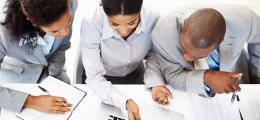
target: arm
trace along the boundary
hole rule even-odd
[[[207,96],[207,94],[204,88],[204,75],[205,69],[196,70],[187,62],[183,59],[181,52],[179,49],[179,37],[180,31],[178,28],[180,27],[176,17],[174,16],[169,16],[167,17],[162,17],[157,23],[152,33],[152,39],[154,47],[154,49],[158,57],[158,60],[163,74],[168,84],[169,84],[174,88],[180,90],[189,92],[193,92],[197,94],[202,94],[206,96]],[[186,64],[187,69],[180,63]]]
[[[25,101],[28,95],[28,94],[14,90],[3,87],[1,87],[5,82],[1,82],[0,80],[0,104],[0,108],[3,108],[17,112],[20,112],[22,109]],[[7,30],[4,25],[3,27],[1,24],[0,29],[0,60],[0,64],[2,64],[3,60],[6,55],[8,50],[7,51],[8,45],[7,40],[9,40],[7,36],[8,36],[8,33],[5,31]]]
[[[164,77],[162,75],[160,68],[159,62],[156,55],[155,50],[154,52],[153,47],[149,52],[145,58],[146,62],[145,61],[146,67],[146,68],[144,76],[144,81],[147,88],[150,88],[156,86],[161,86],[165,85]]]
[[[32,96],[26,93],[3,87],[0,87],[0,108],[4,108],[12,111],[20,113],[24,107],[31,108],[43,112],[52,113],[63,114],[68,111],[70,111],[70,108],[67,108],[73,106],[69,103],[67,103],[67,102],[64,98],[53,96],[44,95],[38,96]],[[63,102],[67,105],[65,106],[61,105],[59,102]]]
[[[28,94],[18,91],[3,87],[0,87],[0,107],[3,108],[17,112],[21,112],[21,111],[26,100],[28,96]]]
[[[126,109],[126,101],[130,98],[125,95],[119,91],[115,89],[111,82],[107,81],[104,77],[105,73],[106,74],[100,54],[100,47],[99,49],[101,38],[101,31],[102,29],[100,25],[94,21],[88,21],[84,18],[81,25],[81,45],[82,61],[85,69],[86,75],[87,77],[86,82],[89,86],[91,88],[101,101],[105,103],[114,105],[122,109]]]
[[[163,76],[162,75],[160,68],[159,62],[156,55],[155,51],[152,48],[147,55],[145,59],[146,59],[146,70],[144,76],[144,81],[147,88],[151,88],[152,97],[154,101],[158,102],[159,104],[168,105],[170,104],[168,100],[168,95],[170,98],[174,98],[173,97],[169,89],[165,87],[165,81]]]

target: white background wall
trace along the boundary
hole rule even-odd
[[[73,32],[72,36],[71,41],[72,44],[71,49],[68,50],[66,54],[67,59],[66,62],[66,66],[68,70],[68,74],[72,81],[73,77],[74,65],[76,64],[75,61],[76,54],[80,39],[80,29],[81,21],[84,16],[93,16],[93,14],[95,10],[99,5],[100,0],[78,0],[78,4],[79,3],[75,18],[73,25]],[[175,9],[182,6],[189,5],[193,5],[214,4],[243,4],[248,6],[254,10],[254,11],[260,15],[260,0],[144,0],[144,6],[156,8],[160,10],[162,15],[167,12],[173,9]],[[1,8],[0,18],[1,20],[4,16],[2,13],[2,9]],[[0,5],[3,6],[4,4],[4,0],[0,0]]]

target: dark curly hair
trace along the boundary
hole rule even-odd
[[[4,21],[0,23],[11,31],[12,36],[17,40],[23,39],[23,43],[26,43],[27,48],[33,51],[34,49],[37,45],[37,40],[38,40],[37,36],[40,32],[40,27],[33,26],[32,22],[38,26],[46,26],[58,20],[61,16],[65,14],[70,4],[68,3],[73,3],[69,0],[7,0],[5,4],[5,8],[4,12],[6,15]]]
[[[104,12],[105,12],[107,16],[119,15],[120,14],[125,15],[129,15],[137,13],[139,13],[141,10],[143,2],[143,0],[101,0],[101,1],[100,5],[103,6]]]

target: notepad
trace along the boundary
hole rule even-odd
[[[47,90],[48,90],[51,95],[56,96],[64,97],[67,101],[67,102],[72,104],[73,105],[72,110],[72,112],[68,112],[64,114],[53,114],[40,112],[36,110],[30,108],[26,108],[20,113],[16,113],[16,116],[21,119],[26,120],[68,120],[71,115],[73,111],[86,95],[86,92],[83,91],[73,86],[63,82],[51,76],[49,76],[41,83],[39,85]],[[30,93],[30,94],[35,95],[45,95],[47,94],[42,91],[36,86],[35,85],[35,90]]]

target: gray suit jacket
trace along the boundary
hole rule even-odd
[[[0,60],[1,64],[0,73],[0,107],[1,107],[18,112],[20,112],[26,99],[28,94],[13,90],[2,87],[1,88],[1,84],[8,83],[38,83],[49,75],[51,75],[68,83],[71,83],[66,73],[63,69],[65,62],[65,51],[70,48],[71,45],[70,40],[72,32],[72,24],[70,27],[70,33],[64,38],[55,38],[54,44],[52,49],[49,54],[50,55],[45,56],[40,45],[39,45],[34,49],[33,53],[29,54],[28,50],[25,45],[19,46],[19,40],[15,40],[11,35],[10,30],[6,29],[5,26],[0,26]],[[77,0],[73,0],[70,10],[73,20],[78,3]]]
[[[243,81],[240,83],[249,83],[248,72],[250,72],[250,76],[256,76],[260,77],[260,28],[260,18],[252,11],[248,8],[244,6],[239,6],[224,5],[220,6],[210,6],[220,12],[224,16],[226,23],[226,33],[223,42],[219,45],[220,55],[220,71],[239,72],[243,72]],[[180,36],[184,20],[193,12],[202,7],[195,6],[197,7],[190,7],[176,10],[160,18],[152,33],[152,39],[156,53],[157,53],[162,72],[165,76],[166,82],[176,89],[203,95],[204,96],[208,96],[204,88],[204,84],[203,80],[205,69],[196,69],[192,63],[185,61],[182,55],[180,47]],[[248,43],[249,61],[246,53],[243,49],[245,43]],[[162,83],[159,81],[153,81],[157,83]],[[248,64],[249,62],[250,71],[249,71]]]

